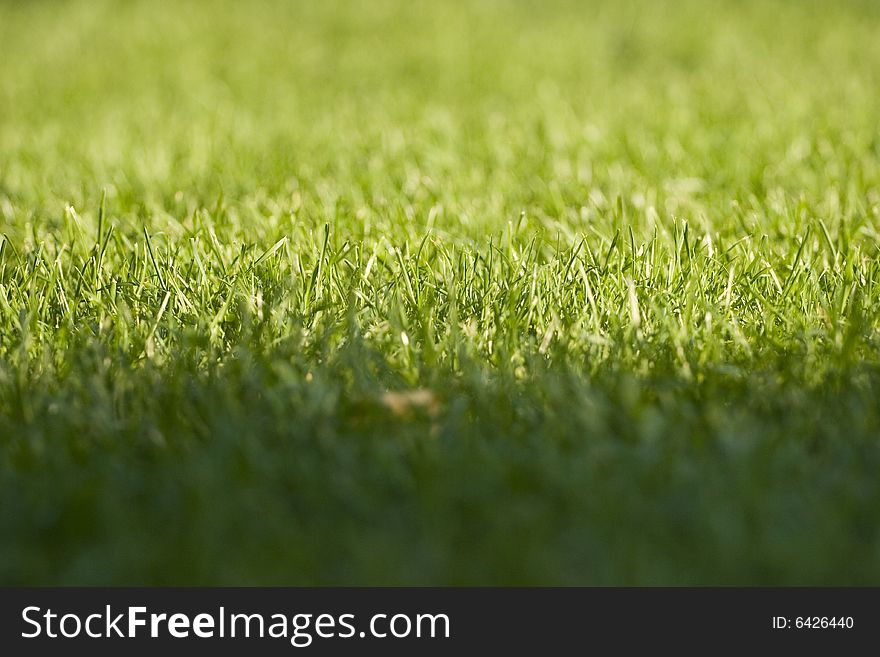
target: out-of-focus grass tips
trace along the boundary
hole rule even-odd
[[[870,2],[378,2],[0,2],[0,581],[9,584],[135,583],[478,584],[859,584],[880,582],[880,29],[880,7]]]

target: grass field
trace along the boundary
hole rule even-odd
[[[0,583],[18,584],[880,584],[880,4],[869,2],[389,2],[4,2],[0,10]]]

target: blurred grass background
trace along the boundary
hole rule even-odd
[[[681,584],[876,584],[880,578],[878,217],[880,212],[880,5],[873,2],[500,2],[20,2],[0,1],[0,545],[0,581],[7,584]],[[426,388],[437,401],[396,411],[386,392]]]

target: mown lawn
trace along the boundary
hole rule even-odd
[[[0,11],[0,583],[13,584],[880,584],[880,5],[873,2],[740,1],[632,2],[193,2],[3,2]]]

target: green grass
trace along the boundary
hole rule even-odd
[[[873,2],[256,2],[0,2],[0,583],[12,584],[880,584],[880,70],[879,7]]]

